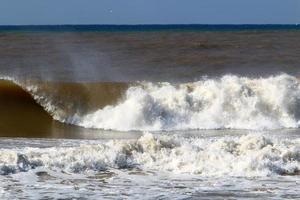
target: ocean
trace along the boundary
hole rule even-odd
[[[300,71],[299,44],[300,26],[295,25],[121,25],[64,25],[60,26],[0,26],[0,199],[300,199],[300,111]]]

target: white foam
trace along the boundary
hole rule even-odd
[[[269,129],[294,128],[299,127],[300,87],[298,79],[292,76],[284,74],[267,78],[253,79],[228,75],[224,76],[219,79],[208,79],[192,83],[176,85],[168,83],[143,83],[139,86],[135,86],[128,89],[124,101],[114,106],[108,106],[82,117],[75,123],[81,126],[89,128],[110,129],[126,131],[131,130],[173,130],[196,129]]]
[[[128,168],[139,168],[145,170],[150,170],[180,174],[196,174],[200,176],[249,176],[294,175],[298,174],[300,170],[300,140],[280,140],[273,138],[267,138],[263,136],[255,134],[251,134],[243,136],[218,138],[185,138],[173,136],[155,136],[149,133],[147,133],[137,140],[118,141],[112,140],[105,143],[94,145],[83,145],[75,147],[31,148],[26,148],[18,150],[14,150],[0,149],[0,174],[17,173],[21,171],[27,171],[37,167],[42,167],[49,170],[62,171],[70,173],[79,173],[96,172],[113,169]]]

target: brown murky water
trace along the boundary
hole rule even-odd
[[[86,129],[54,120],[50,112],[48,112],[36,101],[45,101],[45,104],[50,103],[57,108],[52,112],[60,112],[61,115],[85,114],[94,110],[102,108],[108,105],[113,105],[122,99],[122,97],[129,85],[126,83],[84,83],[64,83],[52,82],[30,81],[30,86],[37,88],[36,91],[31,93],[26,90],[26,84],[22,85],[22,87],[11,81],[3,80],[0,83],[0,108],[1,112],[0,119],[0,136],[5,137],[33,137],[38,138],[42,137],[65,138],[82,138],[84,132],[88,138],[92,138],[100,131]],[[34,99],[34,94],[38,94],[41,100]]]
[[[173,81],[178,82],[191,81],[202,76],[218,76],[229,73],[250,76],[268,75],[283,72],[299,76],[300,57],[299,59],[300,45],[299,41],[300,31],[236,31],[232,32],[186,31],[121,32],[0,32],[0,74],[29,79],[34,78],[75,82],[108,81],[118,82],[149,81]]]

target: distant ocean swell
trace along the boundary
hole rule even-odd
[[[209,79],[203,78],[197,82],[174,84],[165,82],[159,83],[144,82],[130,83],[110,83],[78,84],[60,85],[63,83],[51,83],[23,82],[6,77],[2,78],[2,86],[6,82],[6,88],[20,86],[20,90],[26,91],[32,96],[33,100],[43,107],[55,120],[88,128],[125,131],[134,130],[150,131],[171,130],[206,129],[246,129],[263,130],[289,128],[298,128],[300,119],[300,84],[298,78],[285,74],[263,78],[251,78],[226,75],[219,78]]]

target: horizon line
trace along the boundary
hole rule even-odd
[[[290,24],[292,23],[287,24],[275,23],[257,23],[259,24],[251,23],[247,23],[243,24],[237,23],[222,23],[218,24],[208,23],[209,24],[202,23],[204,24],[196,23],[187,23],[181,24],[183,23],[174,24],[176,23],[166,24],[159,23],[147,24],[92,24],[94,23],[88,24],[77,24],[68,23],[64,24],[0,24],[0,27],[4,27],[5,26],[10,27],[15,26],[300,26],[300,23]]]

